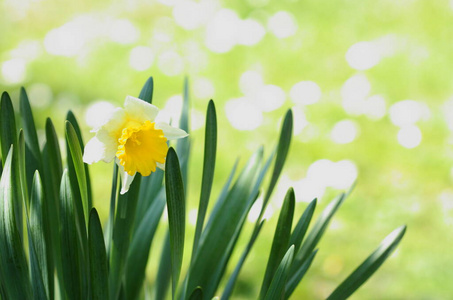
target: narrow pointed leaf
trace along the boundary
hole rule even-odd
[[[263,226],[265,221],[263,219],[259,225],[257,230],[254,230],[246,248],[245,248],[243,253],[232,274],[226,286],[222,295],[221,299],[224,300],[230,299],[232,293],[236,282],[243,265],[261,230]]]
[[[274,189],[283,168],[289,149],[292,137],[293,127],[293,115],[291,110],[288,110],[284,118],[277,148],[277,152],[274,166],[271,179],[263,201],[263,206],[258,219],[260,219],[264,216],[265,209]]]
[[[296,289],[300,282],[303,278],[310,267],[318,251],[319,250],[316,250],[312,252],[312,253],[296,271],[294,275],[288,281],[285,288],[285,298],[289,298],[294,291]]]
[[[81,151],[82,151],[82,157],[84,150],[84,146],[82,134],[79,125],[75,116],[72,111],[68,111],[66,119],[70,122],[73,127],[78,139]],[[87,164],[84,164],[87,192],[87,197],[88,207],[91,208],[92,206],[92,198],[91,183],[89,170]]]
[[[245,167],[223,201],[221,206],[217,211],[215,215],[211,214],[212,221],[206,228],[201,237],[199,247],[192,265],[188,280],[187,289],[189,291],[193,290],[198,286],[203,288],[204,297],[208,298],[212,298],[217,288],[231,254],[233,246],[236,242],[247,214],[256,195],[251,195],[252,190],[258,174],[260,164],[262,160],[262,149],[254,154]]]
[[[183,183],[186,188],[188,187],[187,181],[188,165],[190,154],[190,148],[191,146],[190,137],[185,138],[177,140],[177,146],[176,151],[178,154],[180,164],[181,172]],[[183,104],[180,118],[179,127],[188,133],[190,132],[189,125],[189,82],[187,76],[184,81],[183,100]]]
[[[47,299],[47,295],[49,295],[49,282],[51,274],[49,275],[47,257],[47,248],[45,236],[45,229],[43,200],[44,198],[42,184],[38,171],[36,171],[33,181],[30,199],[30,206],[28,220],[27,224],[28,228],[28,233],[31,273],[31,280],[34,298],[39,299]]]
[[[320,216],[317,220],[313,228],[310,232],[306,239],[303,243],[295,258],[293,266],[291,270],[291,276],[293,276],[297,270],[311,254],[320,240],[328,226],[331,219],[345,199],[345,194],[341,194],[341,195],[331,202],[324,210]]]
[[[198,211],[192,255],[197,251],[199,241],[203,227],[210,196],[214,175],[216,157],[217,137],[217,123],[215,106],[213,101],[211,100],[208,105],[207,113],[206,117],[205,140],[204,157],[201,190],[199,206]]]
[[[269,287],[279,265],[289,246],[289,242],[291,233],[292,221],[294,213],[295,199],[294,191],[291,187],[287,193],[281,209],[279,217],[275,231],[271,249],[263,281],[261,286],[260,299],[263,299],[267,293]]]
[[[105,244],[101,225],[98,214],[95,208],[92,208],[90,214],[88,234],[89,251],[90,269],[90,277],[91,299],[96,300],[104,300],[109,298],[108,291],[109,293],[108,284],[108,267]]]
[[[145,273],[151,245],[155,233],[165,206],[165,197],[162,189],[162,192],[148,209],[141,223],[138,227],[132,239],[128,254],[126,270],[125,289],[126,299],[136,299],[138,296],[145,278]]]
[[[310,203],[305,210],[298,222],[291,235],[290,242],[289,241],[290,246],[291,244],[295,245],[295,249],[296,253],[298,251],[307,231],[317,204],[317,199],[313,199]]]
[[[80,267],[84,263],[81,251],[81,247],[78,236],[75,213],[74,201],[68,174],[67,170],[65,170],[62,177],[60,192],[60,214],[61,218],[60,222],[61,242],[61,254],[63,278],[64,282],[60,283],[65,292],[66,297],[69,299],[81,299],[85,297],[82,290],[82,280]]]
[[[140,174],[136,174],[128,192],[118,197],[118,208],[116,213],[113,231],[113,235],[111,244],[109,260],[110,267],[109,272],[109,293],[110,299],[114,300],[118,299],[121,290],[123,277],[128,253],[136,210],[141,181],[142,178]]]
[[[88,224],[87,224],[89,217],[89,211],[92,207],[89,207],[88,191],[85,167],[83,162],[81,144],[77,136],[77,134],[73,126],[70,122],[66,121],[66,139],[69,147],[72,160],[77,177],[77,180],[80,190],[81,197],[83,209],[83,213],[86,229]]]
[[[354,271],[337,287],[327,299],[332,300],[346,299],[356,291],[361,285],[367,281],[369,277],[373,275],[377,270],[385,261],[396,248],[406,232],[406,226],[402,226],[397,228],[384,239],[376,250]]]
[[[0,111],[0,131],[1,153],[3,158],[6,158],[10,149],[11,145],[13,145],[12,168],[12,176],[15,177],[14,181],[18,183],[12,187],[16,189],[15,192],[18,198],[14,200],[12,204],[14,207],[16,226],[21,238],[23,237],[23,222],[22,224],[23,217],[22,210],[23,208],[20,182],[19,165],[19,151],[15,118],[15,114],[10,96],[5,92],[1,96]],[[3,160],[3,167],[7,163]]]
[[[203,300],[203,292],[201,287],[197,287],[191,294],[188,299],[189,300]]]
[[[25,150],[26,172],[27,184],[28,190],[31,190],[31,187],[35,171],[38,170],[42,173],[42,158],[40,148],[33,116],[29,101],[28,96],[24,88],[22,86],[20,93],[20,106],[21,118],[23,129],[25,136]]]
[[[171,273],[171,269],[170,238],[168,230],[165,239],[163,245],[160,257],[158,272],[156,278],[156,295],[155,299],[166,299],[166,295],[170,284]]]
[[[172,290],[173,300],[176,296],[176,290],[179,280],[182,263],[184,247],[185,221],[185,199],[183,182],[180,169],[178,158],[173,148],[170,148],[167,155],[165,173],[166,198],[167,202],[170,237],[171,264],[172,266]]]
[[[285,286],[288,276],[290,267],[293,260],[294,252],[294,244],[288,250],[283,258],[276,271],[273,278],[270,286],[264,299],[267,300],[271,300],[282,299],[285,291]]]
[[[20,186],[18,179],[12,171],[13,165],[13,160],[14,146],[11,146],[4,162],[4,167],[0,182],[0,270],[1,274],[3,291],[7,299],[31,299],[32,294],[31,289],[28,266],[24,250],[24,247],[21,235],[17,227],[16,212],[15,202],[21,201],[21,196],[17,194]]]
[[[149,77],[142,89],[139,95],[139,98],[149,103],[152,103],[153,93],[154,86],[153,77]]]

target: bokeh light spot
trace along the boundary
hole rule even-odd
[[[404,126],[398,131],[397,138],[400,145],[406,148],[411,149],[416,147],[421,143],[422,139],[422,134],[420,130],[417,126],[413,125],[408,125]]]
[[[302,81],[293,85],[290,91],[290,97],[293,102],[297,104],[301,104],[308,105],[313,104],[319,101],[321,97],[322,93],[320,87],[315,82],[311,81]]]
[[[144,46],[137,46],[132,49],[129,56],[129,63],[131,67],[135,70],[139,71],[143,71],[149,69],[152,65],[154,61],[154,54],[151,48]]]

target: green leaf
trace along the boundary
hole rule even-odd
[[[15,119],[15,114],[11,100],[8,93],[4,92],[1,98],[0,121],[0,140],[2,148],[2,157],[6,158],[10,149],[11,145],[14,145],[13,150],[14,154],[12,157],[12,174],[15,178],[15,182],[20,183],[19,164],[19,151]],[[23,237],[23,224],[22,222],[23,218],[22,209],[21,188],[19,184],[12,187],[16,189],[16,193],[18,198],[14,200],[12,204],[14,207],[16,226],[21,238]],[[7,163],[3,160],[3,167]]]
[[[179,163],[177,155],[173,148],[170,148],[167,154],[165,172],[166,200],[167,199],[168,214],[170,237],[171,264],[172,268],[172,298],[175,299],[176,295],[176,291],[179,279],[182,263],[184,247],[185,221],[185,201],[184,188]]]
[[[148,260],[151,244],[165,206],[165,198],[163,189],[161,193],[147,210],[145,215],[133,236],[128,255],[125,275],[125,289],[126,299],[136,299],[138,296],[142,285],[145,278],[146,264]]]
[[[110,261],[111,245],[112,240],[113,236],[113,232],[115,212],[116,202],[118,194],[118,166],[115,162],[113,168],[112,183],[110,203],[109,216],[106,228],[106,234],[104,238],[105,240],[106,247],[108,260]]]
[[[285,287],[286,281],[288,277],[291,264],[293,260],[294,252],[294,244],[288,250],[282,260],[276,271],[266,295],[264,299],[269,300],[282,299],[285,291]]]
[[[288,110],[284,118],[277,148],[277,153],[273,170],[271,179],[263,201],[263,205],[258,220],[260,220],[263,216],[268,202],[271,196],[285,163],[292,137],[293,125],[293,115],[291,110]]]
[[[190,149],[191,145],[190,141],[190,137],[186,137],[177,141],[177,146],[176,151],[179,156],[180,168],[184,186],[187,188],[188,186],[187,182],[188,164],[190,153]],[[187,76],[184,81],[183,99],[183,103],[179,125],[179,127],[188,133],[190,132],[189,127],[189,82]]]
[[[299,220],[291,235],[290,241],[289,244],[291,245],[295,245],[295,251],[298,251],[307,231],[317,204],[317,199],[313,199],[310,203],[305,210],[303,214]]]
[[[26,207],[25,208],[27,209],[29,205],[29,201],[28,192],[29,189],[27,185],[26,171],[25,152],[25,143],[24,134],[22,129],[20,129],[19,133],[18,146],[19,150],[18,153],[18,157],[17,161],[18,165],[18,170],[20,181],[20,194]]]
[[[108,267],[107,258],[102,229],[98,214],[95,208],[91,208],[90,214],[88,231],[88,235],[90,270],[91,299],[97,300],[104,300],[109,298],[108,291],[109,293],[108,284]]]
[[[31,299],[32,295],[28,267],[24,250],[22,238],[17,226],[16,214],[15,209],[17,208],[13,203],[21,201],[21,196],[17,194],[20,184],[17,177],[12,171],[13,165],[14,146],[11,147],[4,162],[4,167],[0,182],[0,270],[1,274],[3,291],[7,299]]]
[[[192,254],[192,259],[197,250],[204,223],[205,218],[211,192],[214,175],[216,157],[217,137],[217,125],[216,112],[214,103],[211,99],[208,105],[206,118],[205,139],[204,157],[201,190],[196,226]]]
[[[320,240],[324,233],[327,228],[330,221],[333,216],[343,202],[345,198],[345,194],[343,193],[330,203],[324,210],[320,216],[304,242],[303,243],[294,260],[293,266],[291,270],[291,278],[297,270],[305,261],[310,255]]]
[[[188,299],[189,300],[203,300],[203,292],[201,287],[197,287],[190,295]]]
[[[233,291],[233,290],[241,269],[244,263],[260,232],[262,227],[263,227],[265,220],[263,220],[259,225],[256,230],[253,231],[250,239],[240,259],[235,268],[235,269],[230,277],[222,295],[221,300],[225,300],[229,299]]]
[[[319,250],[314,250],[311,254],[305,261],[296,271],[294,275],[288,281],[285,288],[285,298],[289,298],[296,288],[310,267],[318,251]]]
[[[53,274],[49,274],[47,258],[47,248],[45,236],[45,228],[43,200],[44,198],[41,180],[39,175],[39,171],[35,171],[31,192],[29,213],[27,219],[27,225],[30,257],[29,257],[31,269],[31,281],[33,289],[33,294],[35,299],[47,299],[47,295],[49,295],[49,288],[53,286]],[[48,283],[52,280],[52,284]]]
[[[212,222],[209,222],[201,237],[199,247],[192,265],[191,271],[189,275],[187,289],[189,291],[193,290],[198,286],[202,287],[204,296],[209,299],[213,296],[216,290],[227,263],[242,227],[243,223],[256,195],[251,195],[252,190],[258,174],[260,164],[262,160],[262,149],[254,154],[245,167],[223,201],[216,213],[211,215]]]
[[[89,227],[87,223],[89,218],[88,214],[91,207],[89,206],[88,191],[86,174],[84,165],[83,160],[82,150],[80,146],[81,144],[77,136],[77,134],[72,124],[68,121],[65,122],[66,128],[66,140],[68,144],[74,167],[77,177],[77,182],[79,186],[80,190],[81,197],[83,209],[83,219],[85,224],[85,228]]]
[[[61,155],[57,136],[52,121],[48,118],[46,121],[46,142],[43,151],[43,169],[46,176],[42,177],[46,196],[43,198],[44,214],[44,224],[46,244],[50,246],[47,247],[47,258],[49,277],[49,298],[54,299],[54,290],[53,286],[54,278],[52,275],[56,265],[58,278],[62,283],[62,272],[60,246],[60,234],[59,230],[60,222],[60,207],[59,190],[62,173],[62,166]]]
[[[83,156],[84,150],[84,146],[82,134],[76,118],[72,111],[68,111],[66,118],[66,120],[70,122],[73,127],[78,139],[81,151],[82,151],[82,158]],[[88,165],[84,163],[84,167],[86,176],[87,198],[88,206],[91,210],[92,204],[92,196],[91,183]]]
[[[153,77],[149,77],[142,89],[139,95],[139,98],[149,103],[152,103],[153,92],[154,86]]]
[[[154,202],[158,194],[164,191],[163,186],[163,181],[164,173],[161,169],[156,169],[156,171],[146,177],[142,178],[139,197],[137,206],[137,210],[134,225],[134,235],[138,228],[142,222],[145,215],[149,208]]]
[[[70,299],[82,299],[87,296],[83,294],[82,287],[81,271],[80,268],[84,262],[81,251],[82,246],[79,241],[76,223],[75,211],[73,195],[67,170],[65,170],[62,177],[60,192],[60,213],[61,251],[62,269],[64,282],[60,282],[67,298]]]
[[[327,299],[329,300],[346,299],[351,295],[377,271],[377,270],[385,261],[396,248],[406,232],[406,226],[404,225],[396,229],[385,238],[374,252],[355,270],[337,287]]]
[[[167,231],[163,245],[160,257],[158,272],[156,278],[156,295],[155,299],[166,299],[166,296],[169,285],[170,284],[171,270],[170,239],[169,232]]]
[[[269,257],[264,277],[262,284],[259,298],[263,299],[267,293],[268,290],[275,273],[280,263],[288,248],[290,239],[293,215],[294,215],[295,199],[294,191],[291,187],[287,193],[281,209],[275,232]]]
[[[109,259],[110,266],[109,273],[109,291],[110,299],[115,300],[119,298],[125,268],[128,250],[130,244],[131,236],[137,205],[138,196],[140,189],[141,180],[142,178],[140,174],[136,174],[128,192],[118,197],[118,207],[115,219]]]
[[[39,143],[33,116],[28,97],[26,92],[23,86],[20,91],[20,105],[21,119],[24,132],[25,136],[25,160],[27,184],[28,190],[31,190],[31,187],[35,171],[38,170],[42,173],[42,160]]]

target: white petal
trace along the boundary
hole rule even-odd
[[[147,102],[137,98],[131,96],[127,96],[124,104],[124,108],[129,117],[137,122],[142,123],[148,120],[153,122],[159,111],[157,107]]]
[[[162,170],[165,171],[165,161],[162,165],[162,163],[156,162],[156,166]]]
[[[168,140],[173,140],[183,138],[188,136],[188,133],[183,130],[179,128],[173,127],[168,124],[163,122],[158,122],[160,123],[156,123],[155,127],[156,129],[160,129],[163,131],[164,135],[167,139]]]
[[[115,156],[116,152],[116,145],[113,145],[113,151],[111,143],[106,143],[98,138],[98,136],[95,136],[87,143],[84,150],[83,159],[84,162],[90,164],[103,160],[106,162],[110,162]]]
[[[127,173],[124,169],[124,167],[117,162],[119,169],[122,184],[120,194],[124,194],[128,191],[131,184],[134,178],[136,173],[133,175],[132,176]]]
[[[121,132],[123,127],[124,127],[126,120],[126,114],[123,108],[116,108],[111,114],[108,119],[108,120],[105,124],[100,127],[98,131],[103,130],[104,130],[110,135],[113,137],[117,136],[117,134]]]

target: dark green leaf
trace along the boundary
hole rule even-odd
[[[182,263],[184,247],[185,221],[185,200],[184,189],[178,158],[173,148],[170,148],[167,154],[165,172],[165,182],[170,236],[170,242],[172,273],[172,290],[173,300],[176,296],[176,290],[179,280]]]
[[[246,258],[254,244],[254,243],[260,232],[262,227],[263,227],[265,221],[263,219],[259,225],[256,230],[254,230],[246,248],[245,248],[239,261],[236,266],[234,271],[231,276],[225,288],[221,298],[222,300],[226,300],[229,299],[233,291],[233,290],[241,269],[244,263]]]
[[[154,86],[153,77],[149,77],[142,89],[139,95],[139,98],[149,103],[152,103],[153,93]]]
[[[60,283],[68,299],[82,299],[87,296],[83,294],[82,287],[82,276],[80,268],[84,262],[81,250],[82,246],[79,241],[76,223],[74,201],[68,174],[67,170],[65,170],[62,177],[60,192],[60,215],[61,249],[62,269],[64,282]]]
[[[303,214],[299,220],[291,235],[290,241],[289,244],[291,245],[295,245],[295,249],[296,253],[298,251],[307,231],[317,204],[317,199],[313,199],[310,203],[305,210]]]
[[[288,276],[290,267],[293,260],[294,252],[294,244],[288,250],[282,260],[276,271],[266,295],[264,299],[267,300],[272,300],[281,299],[284,294],[285,290],[285,286]]]
[[[291,271],[291,278],[295,273],[310,255],[320,240],[324,233],[327,228],[330,221],[333,216],[343,202],[345,198],[345,194],[341,194],[326,207],[320,216],[304,242],[303,243],[294,260],[293,268],[292,266]]]
[[[90,269],[90,275],[91,297],[95,300],[105,300],[109,298],[108,291],[109,293],[108,284],[108,266],[103,234],[101,225],[98,214],[95,208],[92,208],[90,214],[88,234],[89,253]]]
[[[130,245],[131,235],[133,225],[137,206],[138,196],[140,189],[141,180],[142,178],[140,174],[137,173],[127,193],[118,196],[118,207],[114,222],[113,235],[111,244],[109,261],[110,265],[109,274],[109,291],[110,299],[115,300],[119,298],[122,283],[129,245]]]
[[[170,238],[168,230],[165,239],[163,245],[160,257],[158,272],[156,278],[156,295],[155,299],[166,299],[166,295],[170,283],[171,271]]]
[[[206,117],[205,140],[204,157],[201,190],[199,206],[198,211],[192,255],[196,253],[198,247],[199,239],[201,235],[208,205],[213,181],[216,157],[217,135],[217,123],[215,106],[213,101],[211,100],[208,105]]]
[[[129,250],[125,275],[125,289],[126,299],[136,299],[138,296],[145,277],[146,263],[148,260],[151,244],[165,206],[165,198],[163,190],[162,191],[153,203],[148,209],[142,221],[134,235]]]
[[[262,160],[262,150],[254,154],[245,167],[223,201],[221,206],[216,213],[211,215],[212,222],[208,224],[200,239],[200,244],[193,263],[189,276],[187,288],[188,291],[194,290],[198,286],[202,286],[204,297],[209,299],[213,296],[218,286],[220,280],[232,251],[233,246],[236,242],[247,214],[256,195],[251,195],[252,190],[258,174],[259,166]]]
[[[396,248],[406,232],[406,226],[401,226],[388,235],[381,243],[377,249],[355,270],[337,287],[327,299],[332,300],[346,299],[351,295],[370,277],[374,274]]]
[[[296,271],[294,275],[288,281],[285,288],[285,298],[289,298],[296,288],[310,267],[318,251],[319,250],[315,250]]]
[[[11,100],[8,93],[4,92],[1,98],[0,121],[0,140],[2,148],[2,157],[6,158],[10,149],[11,145],[13,145],[12,168],[12,176],[16,178],[13,180],[19,184],[12,187],[16,189],[15,192],[18,198],[13,200],[12,204],[14,207],[16,226],[21,238],[23,237],[23,226],[22,219],[23,221],[21,192],[19,168],[19,152],[15,119],[15,114]],[[5,161],[3,161],[3,166],[5,166]]]
[[[260,213],[259,220],[261,219],[265,211],[265,209],[274,189],[283,168],[288,152],[290,144],[292,138],[293,124],[293,115],[291,110],[288,110],[284,118],[281,130],[279,141],[277,148],[277,153],[273,170],[271,179],[267,190],[264,199],[262,209]]]
[[[12,171],[13,165],[13,160],[14,146],[11,147],[5,159],[3,173],[0,182],[0,269],[4,292],[8,299],[31,299],[32,294],[31,289],[28,267],[25,254],[21,235],[17,227],[16,212],[14,203],[21,201],[21,196],[17,193],[20,188],[20,183]]]
[[[191,300],[203,300],[203,292],[201,287],[197,287],[191,294],[188,299]]]
[[[294,216],[295,198],[294,191],[291,187],[287,193],[281,209],[275,232],[269,257],[261,289],[259,298],[263,299],[267,293],[272,280],[280,263],[288,248],[291,233],[293,214]]]

